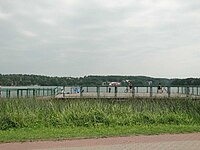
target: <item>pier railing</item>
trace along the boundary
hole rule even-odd
[[[42,97],[55,96],[61,93],[61,91],[59,87],[54,87],[48,88],[46,87],[42,88],[44,87],[30,88],[24,88],[26,87],[22,88],[14,87],[15,88],[11,87],[7,87],[5,88],[1,88],[0,91],[0,98],[11,98],[28,97]]]
[[[65,86],[63,87],[51,87],[23,88],[8,88],[10,87],[2,88],[0,90],[0,98],[6,98],[33,97],[47,97],[52,96],[50,97],[65,98],[121,98],[142,97],[199,97],[200,99],[200,86],[163,86],[161,90],[159,92],[156,86],[133,86],[131,90],[127,87],[123,87],[119,86],[120,87],[99,86],[83,86],[71,87]]]
[[[162,90],[158,90],[156,86],[133,86],[131,90],[127,87],[120,87],[122,86],[116,87],[102,86],[92,87],[88,87],[84,86],[82,87],[63,87],[63,93],[59,95],[59,97],[68,98],[120,98],[139,97],[200,97],[200,86],[164,86],[163,85]]]

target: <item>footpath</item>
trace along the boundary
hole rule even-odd
[[[142,135],[138,136],[120,137],[101,138],[97,139],[82,139],[72,140],[52,141],[44,141],[32,142],[10,143],[4,143],[0,144],[0,150],[200,150],[200,133],[190,133],[188,134],[175,134],[153,135]]]

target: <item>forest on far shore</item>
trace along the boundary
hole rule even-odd
[[[55,77],[38,75],[18,74],[0,74],[0,85],[3,86],[30,86],[34,85],[45,86],[99,86],[106,85],[110,82],[121,82],[121,86],[125,86],[128,84],[127,83],[123,81],[128,80],[130,80],[134,86],[148,86],[150,81],[152,82],[152,86],[157,86],[160,82],[162,85],[169,86],[176,86],[183,85],[181,86],[192,85],[196,86],[200,85],[200,78],[196,78],[176,79],[160,78],[156,78],[145,76],[113,76],[115,75],[101,76],[92,75],[81,77]]]

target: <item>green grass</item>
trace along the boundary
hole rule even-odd
[[[91,138],[109,137],[116,136],[127,136],[144,135],[148,135],[163,134],[168,133],[172,134],[177,133],[183,133],[200,132],[200,127],[196,125],[191,125],[193,126],[187,125],[144,125],[140,126],[126,126],[104,127],[93,127],[89,128],[85,127],[75,127],[73,128],[69,127],[63,128],[54,128],[56,127],[48,128],[32,128],[12,129],[4,131],[0,131],[0,142],[16,142],[29,141],[48,140],[57,140],[70,139]]]
[[[140,98],[134,99],[130,99],[126,101],[104,100],[85,100],[81,99],[67,100],[66,101],[53,99],[35,99],[32,98],[28,99],[0,99],[0,142],[46,139],[78,138],[82,138],[112,136],[132,135],[139,134],[150,134],[171,133],[194,132],[200,132],[200,100],[182,99],[178,98],[168,99],[167,98],[161,99]]]

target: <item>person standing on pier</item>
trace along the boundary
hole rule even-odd
[[[162,86],[161,88],[161,83],[159,83],[157,89],[157,93],[163,93]]]
[[[133,88],[132,82],[130,80],[126,80],[126,81],[128,85],[127,93],[129,89],[130,93],[132,90],[132,86]]]
[[[133,86],[130,80],[129,80],[128,84],[130,92],[132,91],[132,88]]]
[[[111,87],[109,87],[109,93],[111,93]]]

